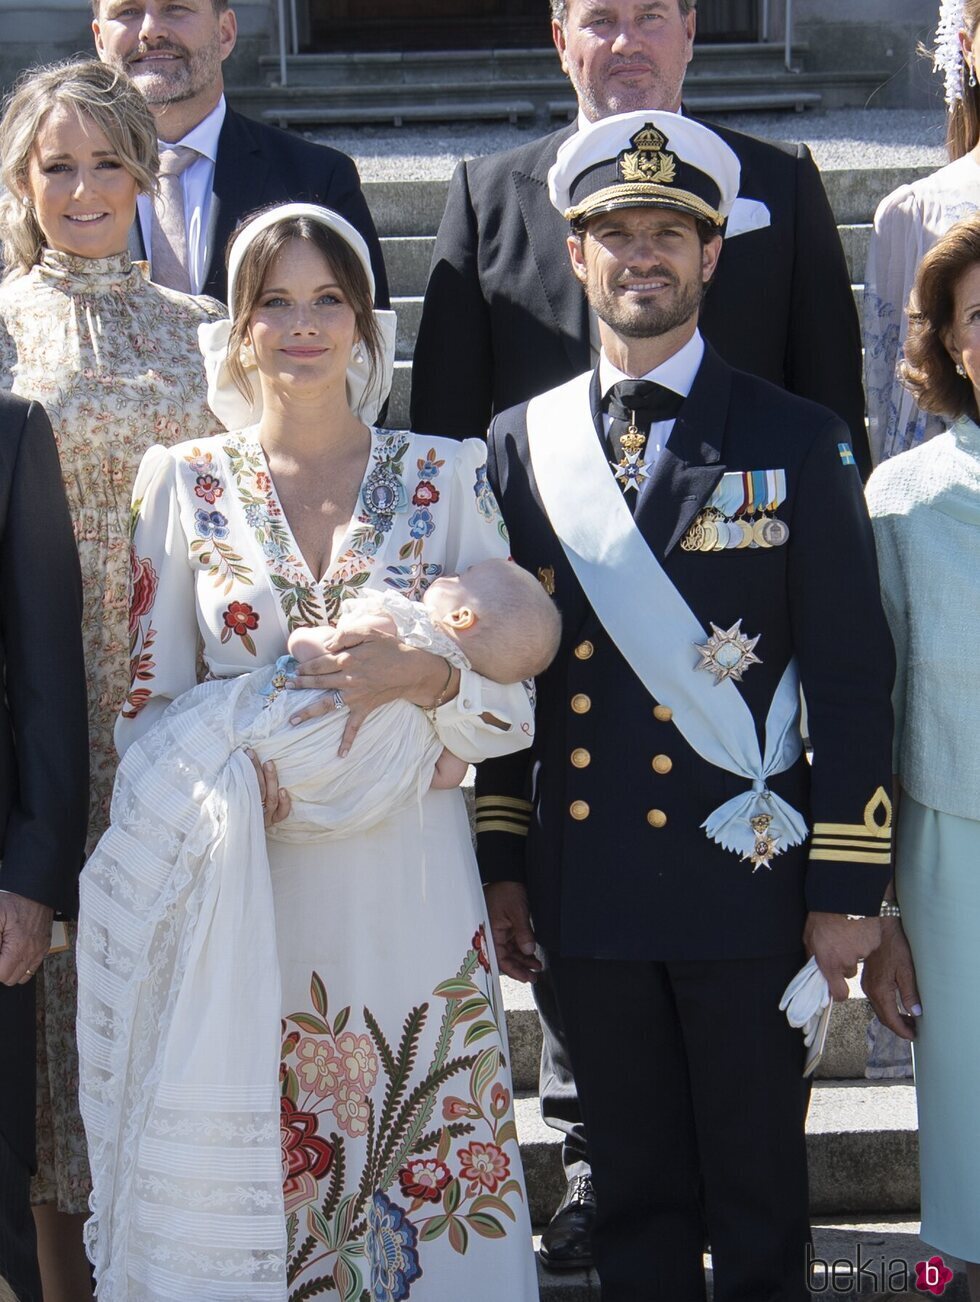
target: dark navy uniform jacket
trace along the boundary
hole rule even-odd
[[[544,511],[529,460],[525,404],[496,416],[489,433],[488,473],[510,531],[513,557],[552,589],[563,619],[563,639],[553,666],[538,680],[536,739],[532,750],[482,764],[477,775],[478,852],[483,881],[526,881],[536,932],[544,946],[566,955],[627,959],[734,958],[788,953],[798,948],[807,910],[876,915],[889,874],[893,651],[881,605],[873,539],[846,426],[828,410],[731,368],[707,345],[702,366],[635,510],[637,526],[706,631],[741,623],[763,663],[749,667],[740,685],[764,746],[764,721],[789,657],[797,656],[814,755],[771,779],[770,786],[803,814],[816,840],[788,850],[758,869],[708,839],[700,824],[724,801],[748,789],[748,781],[702,760],[672,723],[670,701],[654,701],[617,649],[588,604]],[[775,514],[790,528],[784,546],[705,553],[682,550],[679,542],[725,471],[785,469],[787,497]],[[574,487],[587,500],[588,482]]]

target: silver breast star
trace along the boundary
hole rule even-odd
[[[741,633],[741,618],[729,630],[722,630],[711,622],[712,636],[703,644],[694,644],[701,658],[696,668],[706,670],[714,675],[716,686],[728,678],[738,683],[750,665],[763,663],[753,652],[762,635],[750,639]]]

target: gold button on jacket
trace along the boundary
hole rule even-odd
[[[571,803],[569,812],[572,818],[578,821],[582,821],[588,818],[590,813],[590,805],[586,802],[581,800],[577,800]]]
[[[591,700],[589,696],[585,694],[580,693],[574,695],[571,699],[571,707],[574,712],[578,714],[586,714],[591,708]]]
[[[570,758],[572,765],[577,768],[582,769],[586,768],[591,762],[591,756],[589,750],[582,748],[577,748],[572,751]]]
[[[673,762],[669,756],[661,754],[654,757],[652,761],[652,767],[657,774],[663,775],[669,773],[673,767]]]
[[[667,822],[667,816],[662,810],[656,809],[651,809],[647,815],[647,820],[650,826],[656,829],[660,829],[666,826]]]
[[[581,660],[586,660],[592,657],[594,653],[594,646],[590,641],[586,640],[576,646],[574,652],[575,656]]]
[[[670,722],[673,717],[673,712],[670,707],[663,705],[656,705],[653,710],[653,714],[656,720],[662,722]]]

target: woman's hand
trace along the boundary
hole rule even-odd
[[[274,761],[261,762],[257,754],[252,749],[246,749],[246,754],[252,763],[256,774],[263,811],[263,822],[267,828],[284,820],[291,811],[291,801],[288,791],[278,785],[278,776]]]
[[[325,696],[291,716],[290,722],[295,725],[345,705],[350,712],[339,750],[340,757],[346,756],[363,721],[371,711],[392,700],[405,699],[424,708],[431,707],[440,696],[443,702],[452,699],[458,691],[459,672],[442,657],[407,645],[390,634],[363,631],[342,633],[337,639],[331,652],[301,664],[289,686],[294,689],[317,689],[326,692]],[[339,693],[339,703],[332,693]]]
[[[880,946],[865,959],[861,984],[882,1024],[904,1039],[913,1040],[915,1032],[915,1018],[921,1014],[913,961],[909,945],[900,921],[894,918],[882,920],[882,940]],[[907,1012],[900,1013],[898,1003],[899,999]]]

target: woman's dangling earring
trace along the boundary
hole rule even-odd
[[[969,73],[968,84],[971,89],[975,89],[977,86],[977,80],[974,61],[971,59],[968,63]]]
[[[20,202],[25,209],[29,209],[32,205],[31,197],[25,193],[20,196]]]
[[[241,345],[239,352],[239,360],[244,367],[255,366],[255,355],[251,343],[247,341]]]
[[[957,375],[964,379],[968,379],[967,374],[961,362],[957,362],[955,365],[955,368]]]
[[[351,357],[353,364],[360,365],[364,362],[364,354],[359,340],[354,346]]]

